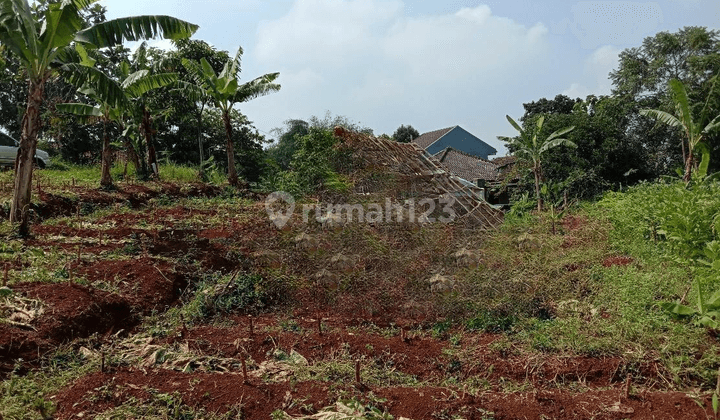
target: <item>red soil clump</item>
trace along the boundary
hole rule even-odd
[[[168,262],[145,257],[135,259],[99,261],[77,268],[78,275],[83,275],[91,284],[101,281],[118,287],[121,293],[132,305],[134,311],[145,314],[155,311],[162,311],[168,306],[174,303],[187,284],[182,274],[175,271]]]
[[[14,326],[0,324],[0,371],[5,373],[12,369],[17,359],[22,358],[24,362],[31,362],[40,358],[47,352],[60,344],[81,337],[87,337],[94,333],[104,333],[130,327],[136,324],[137,320],[132,314],[129,302],[121,296],[77,284],[65,283],[58,284],[38,283],[21,283],[13,287],[14,291],[26,297],[42,301],[45,305],[43,314],[31,323],[34,330]]]
[[[605,267],[620,266],[624,266],[628,265],[634,261],[632,258],[624,256],[612,256],[606,258],[603,262],[603,266]]]

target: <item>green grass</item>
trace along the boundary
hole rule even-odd
[[[29,420],[49,418],[54,411],[54,405],[49,397],[78,378],[100,368],[97,362],[88,360],[68,347],[57,350],[48,360],[44,368],[39,370],[34,370],[24,375],[12,374],[7,380],[0,382],[0,417],[6,420]]]
[[[56,160],[49,168],[34,171],[33,188],[40,182],[41,187],[57,187],[73,185],[92,188],[98,187],[101,176],[101,169],[99,165],[78,165]],[[191,183],[199,181],[197,168],[172,163],[166,164],[161,163],[159,171],[161,180],[165,182]],[[12,193],[14,174],[11,170],[0,171],[0,195],[8,195]],[[117,163],[111,168],[112,179],[116,182],[125,182],[123,179],[124,165]],[[131,164],[127,167],[127,179],[135,179],[135,171]],[[219,184],[227,180],[214,174],[211,180]]]

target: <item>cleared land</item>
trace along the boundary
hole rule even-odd
[[[0,298],[0,413],[3,418],[113,418],[272,418],[310,416],[341,401],[368,418],[469,419],[559,418],[564,419],[689,419],[713,417],[710,399],[718,359],[716,337],[702,329],[672,320],[651,305],[654,300],[683,291],[673,269],[622,254],[610,243],[610,223],[583,210],[562,219],[557,234],[552,235],[549,220],[512,220],[496,232],[481,233],[458,224],[354,224],[333,228],[303,224],[298,213],[282,231],[269,222],[262,198],[202,184],[168,183],[120,184],[117,191],[107,192],[67,183],[42,186],[36,202],[33,238],[15,239],[5,225],[0,253],[12,294]]]

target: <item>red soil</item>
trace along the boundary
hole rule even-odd
[[[66,283],[58,284],[34,283],[22,283],[12,287],[16,292],[29,298],[38,299],[45,303],[44,313],[32,323],[36,331],[0,324],[0,372],[6,372],[12,369],[16,359],[21,358],[26,362],[36,360],[62,343],[81,337],[86,337],[96,332],[103,333],[135,325],[138,321],[131,313],[129,301],[120,296],[77,284]]]
[[[622,266],[626,266],[634,261],[632,258],[623,256],[612,256],[606,258],[603,262],[603,267]]]

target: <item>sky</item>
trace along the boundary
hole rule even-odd
[[[609,94],[612,86],[607,74],[617,67],[619,52],[641,45],[644,38],[662,31],[674,32],[688,25],[720,29],[720,2],[716,0],[613,1],[443,0],[100,0],[107,9],[107,18],[152,14],[170,15],[201,26],[194,36],[234,55],[239,45],[244,49],[241,78],[245,82],[266,73],[280,72],[281,91],[237,106],[263,134],[273,139],[272,130],[288,119],[305,119],[331,112],[373,129],[376,135],[391,134],[401,125],[411,125],[421,133],[459,125],[497,149],[500,157],[507,152],[496,136],[513,136],[515,132],[504,117],[520,118],[525,113],[521,104],[562,94],[573,98]],[[151,41],[154,46],[170,47],[169,41]]]

